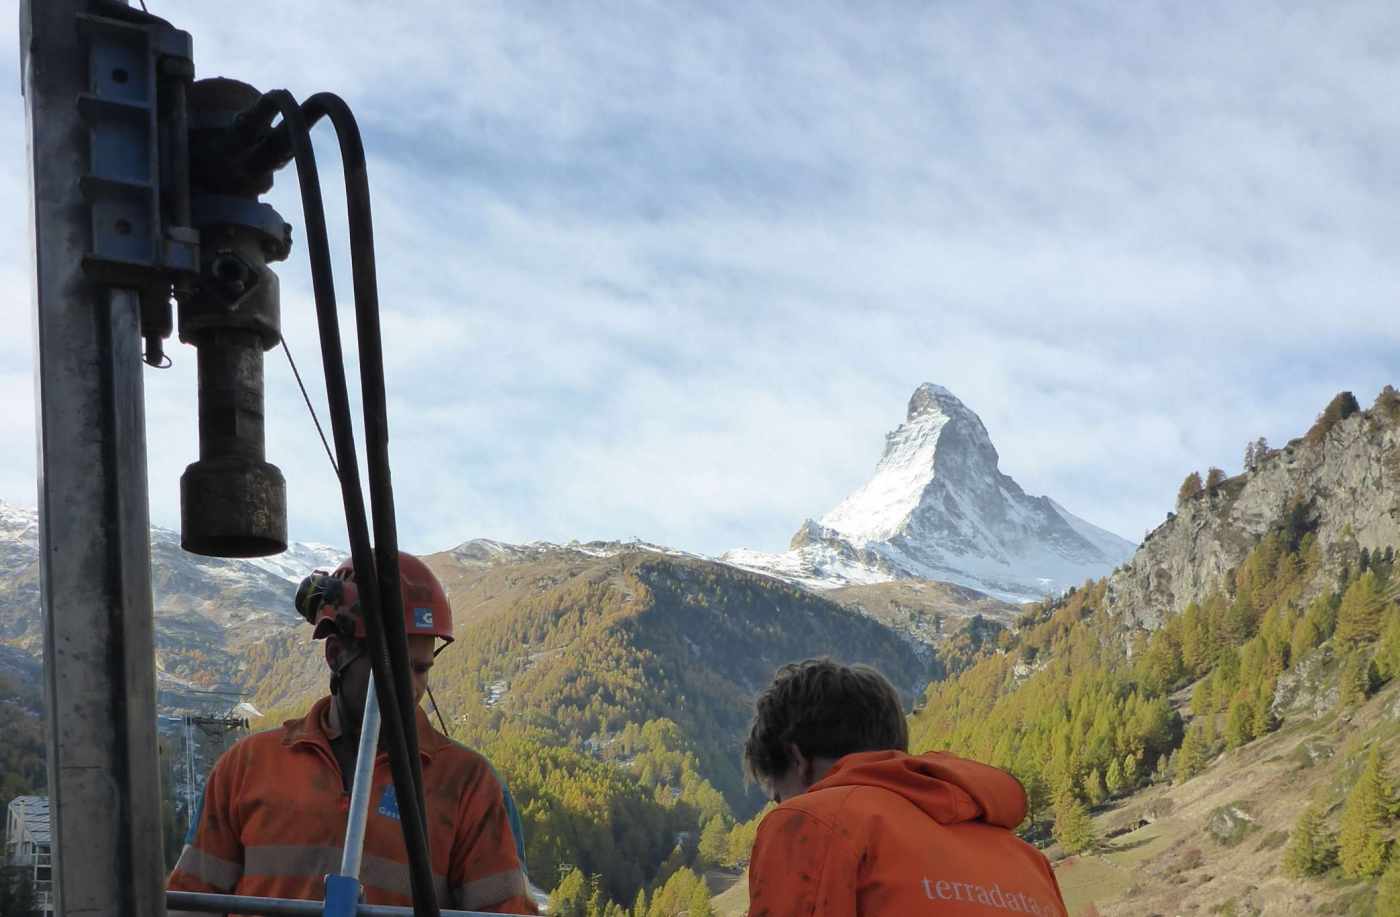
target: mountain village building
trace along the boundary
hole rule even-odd
[[[18,796],[11,801],[7,810],[4,862],[6,866],[24,871],[30,881],[38,908],[34,913],[43,917],[52,917],[54,911],[51,874],[52,858],[49,802],[46,796]]]

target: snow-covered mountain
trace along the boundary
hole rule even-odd
[[[926,382],[913,393],[904,423],[887,435],[885,449],[873,477],[819,520],[807,520],[793,537],[788,552],[773,554],[741,549],[723,555],[728,563],[820,588],[915,578],[941,580],[969,586],[1007,599],[1032,600],[1107,573],[1132,555],[1137,546],[1080,518],[1047,497],[1027,495],[1012,478],[998,470],[999,456],[980,418],[946,388]]]
[[[563,545],[545,541],[539,541],[523,544],[513,544],[485,538],[478,538],[462,543],[446,552],[461,567],[478,569],[503,564],[537,560],[546,557],[570,552],[591,557],[612,557],[622,554],[644,552],[697,559],[705,559],[698,555],[639,540],[623,541],[596,541],[582,542],[575,540]]]
[[[152,582],[155,615],[157,676],[162,705],[172,709],[196,709],[203,705],[231,705],[227,698],[200,695],[202,691],[227,689],[241,682],[245,648],[267,639],[295,632],[305,624],[293,606],[294,584],[314,569],[332,569],[349,553],[345,550],[318,544],[292,543],[286,553],[265,559],[224,559],[199,556],[181,550],[179,533],[154,526],[151,530]],[[43,639],[38,570],[39,550],[38,511],[0,501],[0,645],[20,650],[37,660],[41,656]]]

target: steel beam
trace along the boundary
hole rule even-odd
[[[79,185],[87,166],[88,138],[76,101],[89,88],[88,57],[76,16],[99,11],[93,0],[23,0],[20,11],[21,70],[26,109],[32,214],[31,241],[36,268],[34,289],[41,565],[49,755],[48,774],[54,844],[53,886],[59,915],[161,916],[165,911],[157,757],[148,505],[139,303],[134,293],[98,289],[85,278],[81,262],[91,246],[92,224]]]
[[[264,917],[323,917],[323,901],[170,891],[168,895],[168,904],[171,910],[201,913],[225,914],[233,912]],[[412,917],[416,913],[412,907],[361,904],[356,907],[356,917]],[[441,911],[442,917],[493,917],[491,913],[445,909]]]

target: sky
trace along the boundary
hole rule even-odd
[[[970,2],[837,4],[477,2],[379,4],[245,0],[236,19],[201,1],[147,0],[151,10],[194,34],[197,72],[295,92],[336,91],[356,110],[369,154],[388,378],[392,463],[403,547],[429,552],[479,536],[511,541],[638,538],[711,555],[736,547],[780,550],[804,519],[819,517],[869,477],[914,388],[926,380],[947,386],[984,419],[1006,471],[1024,487],[1134,541],[1164,518],[1186,473],[1213,465],[1238,472],[1246,442],[1262,435],[1277,445],[1304,432],[1332,395],[1347,388],[1368,406],[1383,384],[1399,382],[1400,223],[1400,9],[1387,2],[1184,4]],[[14,36],[0,50],[11,84],[0,118],[0,324],[0,500],[36,503],[32,315],[23,104]],[[292,539],[346,544],[337,485],[282,354],[268,353],[268,456],[287,476]],[[178,529],[178,477],[196,457],[194,350],[171,341],[173,369],[146,372],[152,522]],[[281,266],[283,332],[326,419],[300,208],[290,168],[268,198],[295,227],[293,256]],[[333,138],[317,133],[343,302],[350,300],[340,175]]]

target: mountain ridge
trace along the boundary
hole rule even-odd
[[[334,568],[346,553],[337,548],[311,543],[293,543],[287,552],[275,558],[229,559],[202,557],[181,550],[179,533],[152,525],[150,537],[158,701],[166,712],[220,712],[231,703],[206,691],[237,692],[244,687],[245,649],[304,624],[292,605],[293,585],[314,568]],[[38,510],[0,501],[0,644],[25,652],[36,661],[42,658],[43,636],[40,608]]]

